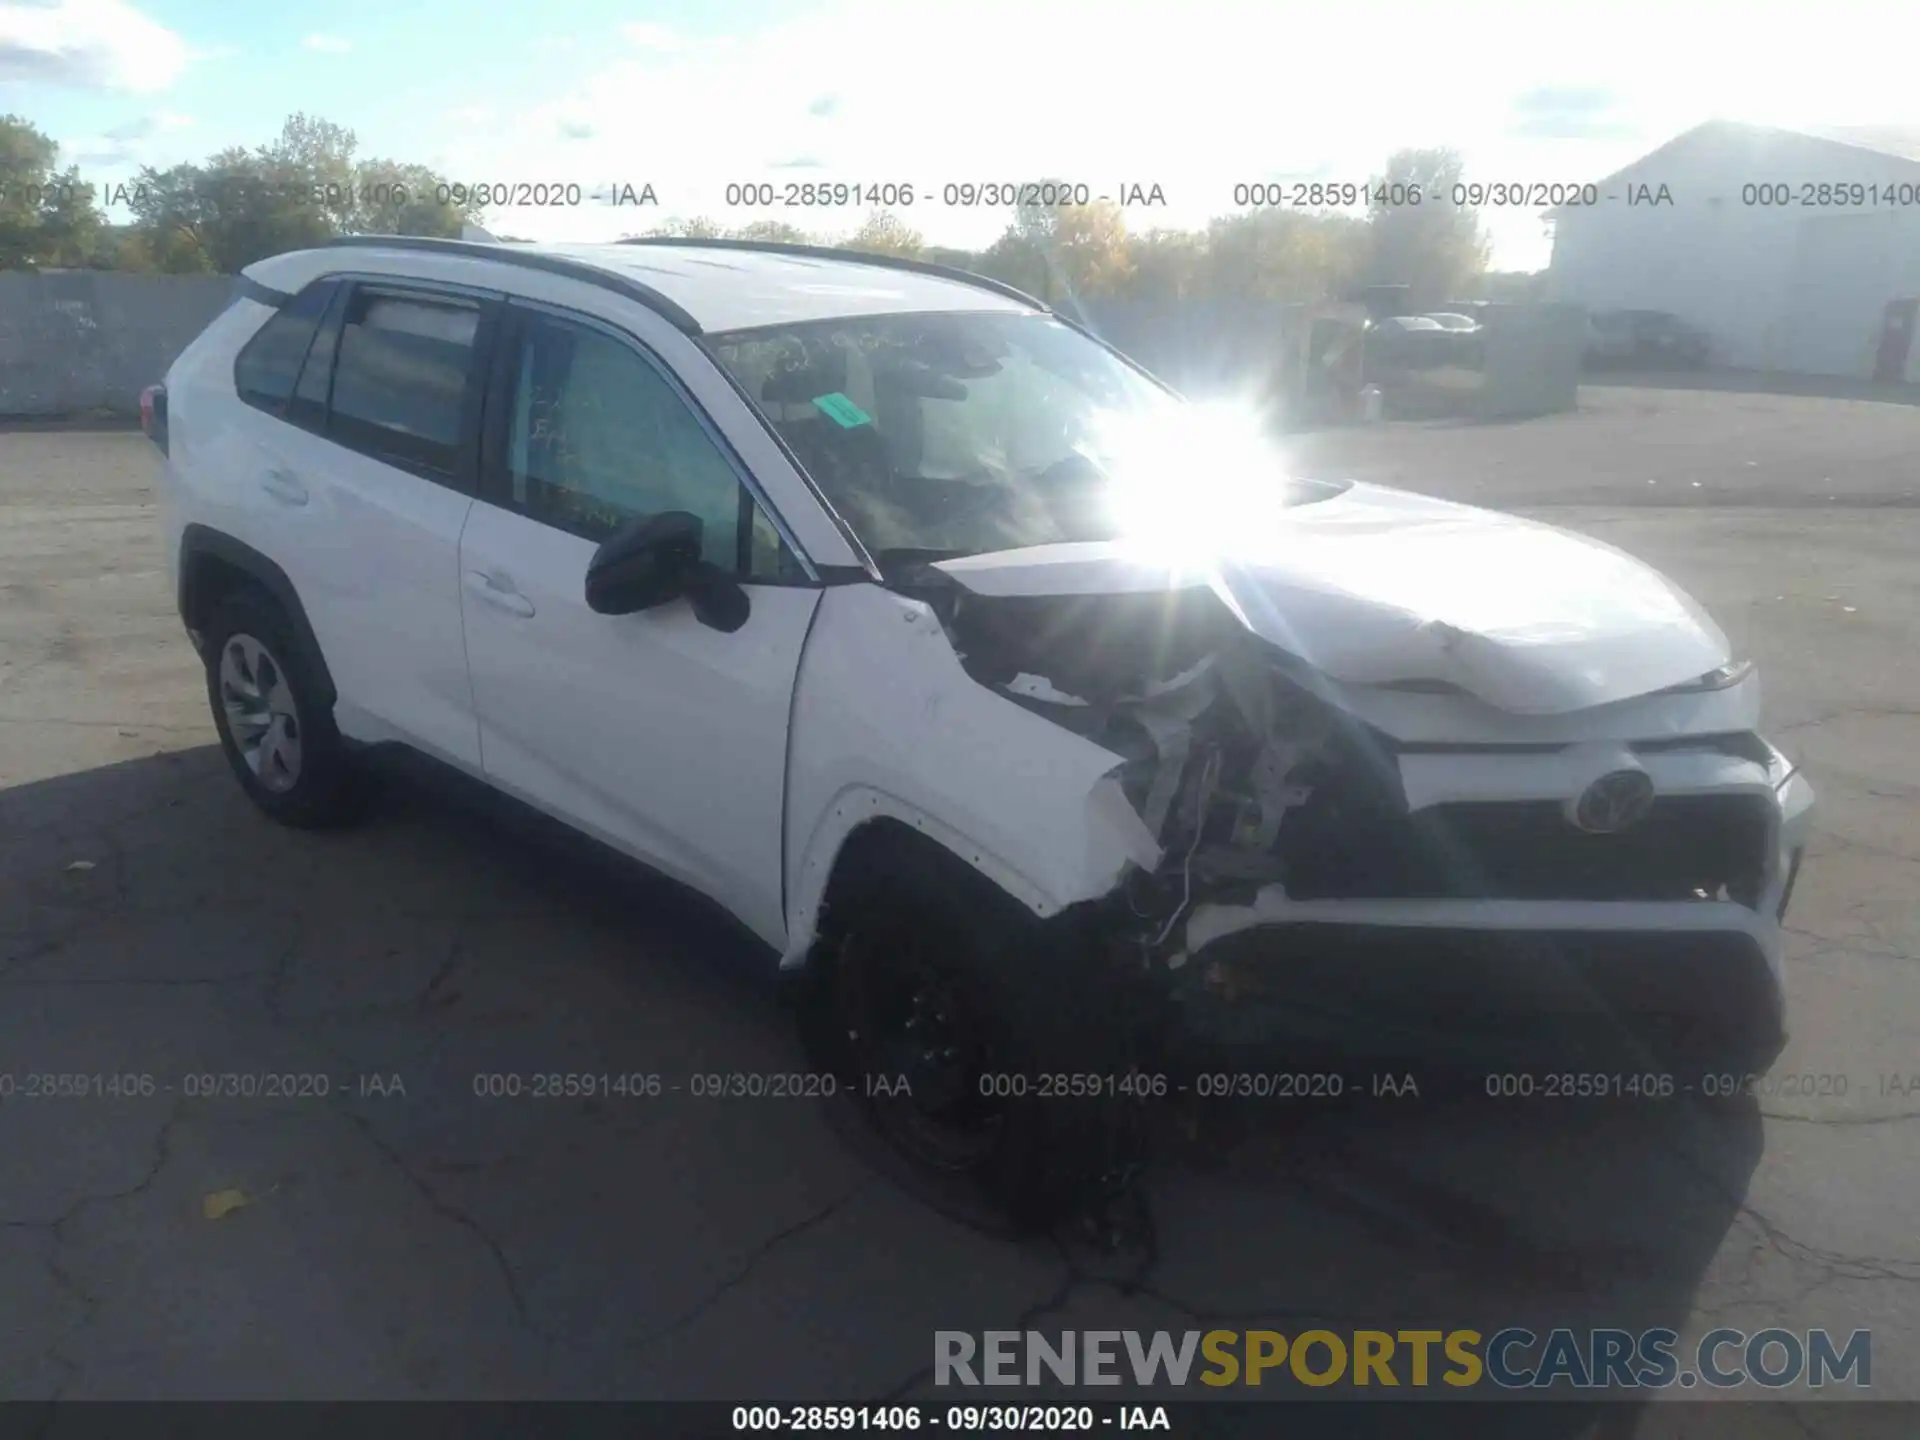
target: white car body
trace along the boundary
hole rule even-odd
[[[1387,741],[1409,813],[1462,804],[1576,807],[1603,776],[1641,775],[1659,797],[1749,797],[1765,811],[1765,850],[1749,894],[1650,899],[1565,895],[1300,897],[1278,873],[1228,894],[1188,881],[1179,906],[1147,927],[1169,972],[1230,934],[1306,923],[1432,931],[1719,935],[1748,947],[1779,1010],[1782,906],[1805,835],[1811,787],[1777,752],[1750,737],[1759,720],[1760,687],[1699,607],[1654,571],[1603,543],[1530,521],[1358,484],[1175,564],[1119,541],[1041,546],[939,561],[912,587],[889,584],[698,335],[818,316],[1036,308],[961,279],[847,259],[681,247],[489,247],[455,245],[328,246],[250,266],[253,295],[289,294],[330,273],[442,285],[582,316],[650,353],[737,461],[743,483],[800,562],[803,583],[748,585],[752,618],[734,634],[704,626],[683,601],[628,616],[594,614],[580,597],[595,543],[360,453],[234,400],[234,356],[272,312],[261,298],[238,299],[168,372],[169,436],[164,497],[175,581],[193,561],[193,536],[222,535],[282,569],[333,677],[339,732],[357,743],[403,742],[511,794],[716,899],[795,968],[813,948],[829,883],[852,835],[882,816],[917,830],[1043,919],[1118,895],[1132,875],[1181,876],[1182,858],[1162,844],[1173,794],[1144,807],[1120,783],[1125,758],[1056,718],[1092,701],[1146,714],[1164,766],[1185,758],[1200,713],[1248,692],[1244,656],[1211,655],[1142,696],[1085,696],[1043,672],[989,682],[969,670],[986,651],[953,616],[1091,597],[1202,596],[1332,713]],[[1314,737],[1269,720],[1260,786],[1284,835],[1289,771],[1313,753]]]

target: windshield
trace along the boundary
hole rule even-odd
[[[1130,533],[1142,487],[1172,495],[1181,491],[1204,456],[1191,445],[1169,452],[1164,440],[1206,428],[1208,418],[1072,327],[1042,315],[979,312],[901,314],[837,319],[711,336],[710,349],[760,406],[825,496],[876,559],[932,559],[1061,542],[1118,539]],[[1318,494],[1275,471],[1261,478],[1267,499],[1297,503]],[[1143,477],[1139,461],[1150,454],[1159,462]]]

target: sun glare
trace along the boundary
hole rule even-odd
[[[1257,410],[1241,402],[1225,401],[1174,405],[1143,414],[1108,415],[1089,451],[1108,474],[1111,515],[1129,547],[1177,563],[1231,553],[1240,545],[1269,535],[1288,503],[1288,471],[1285,454],[1267,433]]]

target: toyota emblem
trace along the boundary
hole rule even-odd
[[[1612,834],[1625,830],[1643,819],[1652,807],[1655,796],[1654,784],[1645,772],[1637,770],[1621,770],[1602,776],[1590,784],[1571,807],[1570,820],[1579,830],[1594,834]]]

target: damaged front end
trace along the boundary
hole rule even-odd
[[[1158,965],[1177,969],[1183,957],[1180,925],[1197,903],[1250,903],[1264,885],[1286,884],[1300,857],[1281,841],[1291,813],[1336,790],[1349,802],[1391,807],[1395,802],[1393,763],[1368,730],[1330,707],[1289,671],[1285,658],[1247,631],[1210,591],[1192,589],[1112,596],[981,597],[950,591],[935,605],[969,676],[1124,759],[1113,775],[1162,853],[1159,867],[1127,876],[1121,896],[1135,939]]]
[[[1156,866],[1134,869],[1100,905],[1115,954],[1171,1003],[1181,1037],[1264,1064],[1275,1038],[1350,1054],[1357,1026],[1387,1055],[1432,1054],[1434,1026],[1443,1025],[1447,1049],[1481,1058],[1535,1032],[1543,1014],[1576,1022],[1542,1033],[1547,1059],[1566,1060],[1569,1042],[1612,1054],[1625,1021],[1647,1034],[1678,1023],[1716,1056],[1767,1064],[1782,1042],[1777,929],[1784,869],[1797,862],[1798,838],[1784,834],[1775,753],[1753,734],[1610,747],[1625,764],[1683,778],[1631,826],[1609,834],[1575,823],[1560,777],[1581,775],[1581,747],[1559,744],[1408,746],[1340,707],[1317,671],[1257,635],[1209,587],[1111,595],[983,596],[938,583],[925,591],[972,679],[1123,758],[1113,775],[1160,850]],[[1454,754],[1513,774],[1513,793],[1439,800],[1409,793],[1407,777]]]

